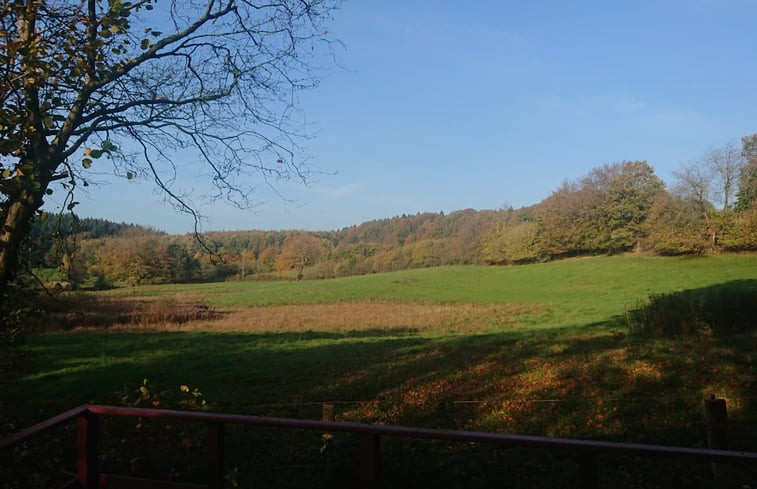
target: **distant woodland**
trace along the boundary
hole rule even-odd
[[[757,134],[743,138],[741,145],[730,145],[706,152],[700,159],[680,168],[669,186],[655,175],[653,168],[644,161],[629,161],[599,166],[577,181],[566,181],[544,200],[532,206],[518,209],[480,210],[466,209],[447,214],[427,212],[372,221],[333,231],[239,231],[207,233],[202,240],[191,234],[178,236],[131,224],[119,224],[100,219],[80,218],[71,213],[39,218],[27,243],[26,265],[29,270],[56,269],[55,280],[66,286],[101,288],[129,284],[231,280],[324,278],[454,264],[521,264],[574,256],[634,252],[661,255],[693,255],[757,250]]]

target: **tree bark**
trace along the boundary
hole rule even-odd
[[[16,198],[11,200],[7,205],[7,210],[3,215],[3,221],[0,228],[0,297],[4,294],[9,283],[15,276],[17,272],[20,247],[28,232],[33,217],[42,204],[41,192],[32,192],[24,191]]]

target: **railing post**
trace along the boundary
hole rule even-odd
[[[381,474],[381,463],[380,440],[378,435],[366,433],[358,433],[358,440],[359,461],[360,481],[360,489],[379,489],[382,487]]]
[[[210,422],[208,425],[208,457],[209,459],[208,489],[223,489],[225,481],[224,460],[225,456],[224,451],[224,424],[219,422]]]
[[[97,489],[99,485],[98,450],[98,416],[90,411],[87,411],[77,419],[77,479],[80,485],[86,489]]]

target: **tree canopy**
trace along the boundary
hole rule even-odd
[[[644,234],[643,224],[652,205],[664,189],[664,184],[654,173],[653,168],[644,161],[626,161],[596,168],[577,183],[567,182],[539,205],[539,217],[542,227],[541,239],[549,255],[569,255],[587,253],[615,252],[630,250],[639,243]]]
[[[745,161],[739,175],[739,189],[736,195],[737,198],[736,205],[737,210],[745,211],[754,205],[757,200],[757,134],[742,137],[742,155]]]
[[[629,161],[602,165],[576,181],[566,182],[541,202],[526,208],[476,211],[472,209],[443,213],[426,212],[366,222],[339,230],[312,232],[300,230],[210,232],[205,236],[222,262],[206,254],[192,235],[174,236],[135,226],[88,219],[75,220],[61,229],[41,220],[34,223],[34,243],[51,243],[57,234],[58,246],[41,246],[28,255],[35,268],[58,268],[57,273],[46,270],[47,280],[64,286],[101,288],[113,285],[226,280],[323,278],[454,264],[519,264],[578,255],[635,252],[665,255],[700,254],[757,250],[757,205],[740,210],[737,205],[715,206],[710,198],[725,203],[716,193],[726,191],[720,176],[699,166],[708,162],[709,155],[722,153],[710,149],[705,157],[685,166],[670,192],[645,161]]]
[[[264,2],[253,0],[86,0],[80,1],[2,0],[0,23],[0,191],[0,294],[14,275],[21,243],[28,232],[31,219],[42,208],[44,195],[63,190],[65,207],[75,207],[73,189],[90,184],[90,168],[111,165],[115,174],[128,180],[140,176],[152,179],[178,209],[200,218],[192,198],[173,185],[178,176],[188,171],[188,164],[177,165],[176,153],[183,152],[182,161],[191,159],[197,172],[207,175],[216,189],[211,198],[225,198],[242,207],[250,205],[249,195],[254,185],[244,178],[254,173],[271,185],[278,179],[304,178],[309,174],[299,149],[305,133],[295,117],[298,91],[318,84],[315,68],[324,53],[330,54],[331,44],[323,24],[337,6],[335,0],[287,0]]]

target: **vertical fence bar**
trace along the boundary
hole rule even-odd
[[[358,438],[359,464],[360,476],[360,489],[379,489],[382,487],[381,474],[381,463],[380,440],[378,435],[365,433],[359,433]]]
[[[224,424],[219,422],[210,422],[208,425],[208,463],[209,461],[208,486],[209,489],[221,489],[224,487],[225,479],[224,464],[225,466],[224,439]]]
[[[80,485],[86,489],[97,489],[99,484],[98,451],[98,419],[97,415],[87,410],[84,414],[77,419],[77,479]]]

